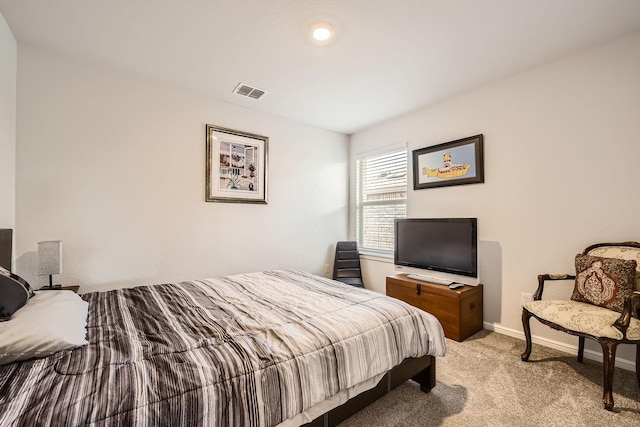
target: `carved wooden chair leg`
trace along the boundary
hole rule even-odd
[[[578,349],[577,361],[580,363],[583,363],[583,359],[585,343],[585,337],[579,336]]]
[[[603,351],[603,360],[604,382],[603,402],[605,409],[611,411],[614,405],[613,393],[612,393],[615,362],[615,356],[617,343],[609,340],[599,340]]]
[[[530,326],[530,322],[531,314],[527,310],[523,309],[522,316],[523,329],[526,341],[526,346],[525,351],[521,355],[521,359],[524,361],[528,361],[532,350],[532,343]]]

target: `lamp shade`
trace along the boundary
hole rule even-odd
[[[46,241],[38,242],[39,270],[39,275],[43,275],[62,274],[62,244],[60,240],[54,241]]]

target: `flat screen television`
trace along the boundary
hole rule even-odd
[[[394,262],[396,266],[403,266],[446,273],[474,278],[478,278],[478,259],[477,218],[416,218],[412,219],[395,219],[395,239]]]

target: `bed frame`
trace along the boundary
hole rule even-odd
[[[352,398],[343,404],[321,415],[309,423],[303,425],[307,427],[326,427],[335,426],[385,395],[411,378],[420,385],[420,390],[428,394],[436,383],[436,361],[434,356],[427,355],[419,358],[408,358],[385,374],[376,386]],[[0,229],[0,253],[5,259],[8,251],[9,261],[7,269],[11,268],[11,244],[12,230]]]
[[[303,425],[306,427],[330,427],[335,426],[391,391],[408,380],[411,379],[420,384],[420,390],[427,393],[435,386],[436,380],[436,362],[434,356],[424,356],[420,358],[412,358],[406,359],[399,365],[389,370],[375,387],[360,394],[352,398],[343,404],[318,417],[309,423]]]

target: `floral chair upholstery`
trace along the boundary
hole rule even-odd
[[[603,351],[604,387],[603,400],[605,409],[612,410],[614,405],[612,390],[616,348],[618,344],[636,344],[636,376],[640,387],[640,243],[633,242],[623,243],[600,243],[590,246],[576,257],[576,275],[565,274],[561,275],[542,274],[538,276],[538,287],[533,296],[533,300],[523,305],[522,319],[527,348],[521,356],[523,361],[528,361],[532,348],[530,321],[531,316],[550,327],[579,337],[578,346],[578,363],[583,361],[585,337],[599,341]],[[574,293],[571,300],[542,300],[545,281],[575,280]],[[617,298],[612,298],[612,292],[617,294]]]

